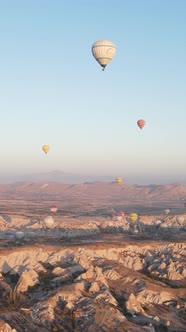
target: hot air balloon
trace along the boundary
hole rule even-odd
[[[122,221],[124,216],[124,212],[122,211],[117,211],[117,213],[115,217],[114,215],[114,220],[121,221]]]
[[[20,231],[17,231],[14,235],[14,236],[16,240],[23,240],[25,236],[24,232]]]
[[[47,228],[49,228],[53,226],[54,222],[54,220],[52,216],[48,216],[44,218],[44,223]]]
[[[42,148],[45,153],[47,154],[50,149],[49,145],[44,145]]]
[[[164,212],[167,216],[168,215],[170,211],[169,209],[165,209]]]
[[[138,215],[135,213],[131,213],[129,217],[130,217],[130,220],[135,222],[138,218]]]
[[[120,216],[124,216],[124,212],[123,211],[119,211],[116,213]]]
[[[137,124],[141,130],[145,125],[145,120],[141,119],[140,118],[137,122]]]
[[[4,233],[5,238],[14,238],[15,236],[15,231],[10,230],[6,230]]]
[[[105,230],[108,226],[108,222],[106,221],[102,222],[100,225],[100,229]]]
[[[183,224],[185,220],[184,216],[177,216],[176,219],[179,224]]]
[[[30,239],[34,239],[37,235],[38,234],[32,231],[30,231],[26,233],[26,237]]]
[[[92,46],[92,53],[97,62],[103,67],[103,71],[108,64],[113,58],[116,52],[116,47],[112,41],[106,40],[97,40]]]
[[[116,179],[116,183],[120,184],[122,182],[122,178],[121,177],[117,177]]]
[[[50,211],[55,213],[57,210],[57,206],[56,205],[52,205],[50,208]]]

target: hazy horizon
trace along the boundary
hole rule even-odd
[[[86,174],[66,172],[58,170],[54,170],[46,172],[39,171],[37,172],[31,172],[31,169],[30,172],[17,173],[11,174],[0,174],[0,184],[10,184],[14,182],[22,182],[27,181],[40,182],[44,181],[53,182],[62,182],[71,184],[75,184],[87,182],[115,182],[115,178],[114,174],[109,174],[105,175],[100,173],[101,174]],[[149,174],[145,175],[139,174],[135,174],[129,173],[131,172],[127,170],[125,174],[121,172],[116,175],[122,177],[124,183],[131,185],[136,184],[140,185],[161,184],[171,184],[173,183],[186,184],[186,180],[184,176],[180,174],[180,175],[167,174],[162,175],[154,174],[153,176]]]

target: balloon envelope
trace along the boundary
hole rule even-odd
[[[176,218],[177,222],[181,224],[184,223],[185,219],[184,216],[177,216]]]
[[[52,205],[50,208],[51,213],[52,212],[56,212],[57,210],[57,206],[56,205]]]
[[[47,154],[50,149],[49,145],[43,145],[42,150],[43,148],[43,151]]]
[[[137,124],[141,130],[145,125],[145,121],[143,119],[139,119],[137,122]]]
[[[136,213],[132,213],[130,214],[130,218],[132,221],[136,221],[138,219],[138,215]]]
[[[116,183],[118,183],[118,184],[122,182],[122,178],[121,177],[117,177],[116,179]]]
[[[122,221],[122,216],[121,215],[117,215],[114,219],[114,220],[121,221]]]
[[[44,223],[46,226],[47,227],[52,227],[54,223],[54,220],[52,216],[48,216],[44,218]]]
[[[36,237],[38,235],[35,233],[36,232],[30,231],[26,233],[26,237],[27,237],[31,239]]]
[[[124,216],[124,212],[123,211],[119,211],[116,213],[120,216]]]
[[[103,230],[107,228],[108,227],[108,223],[109,222],[105,221],[100,224],[100,228]]]
[[[23,239],[25,235],[24,232],[20,231],[16,232],[14,235],[15,239],[20,240],[22,240]]]
[[[112,41],[108,40],[97,40],[92,46],[92,53],[95,59],[103,68],[104,71],[104,69],[113,58],[116,52],[116,47]]]
[[[14,238],[15,236],[15,231],[9,230],[5,230],[4,234],[5,238]]]

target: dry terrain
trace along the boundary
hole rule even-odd
[[[24,182],[0,186],[0,332],[45,332],[49,331],[70,332],[103,332],[141,332],[146,331],[153,332],[164,331],[173,332],[186,331],[186,209],[184,205],[186,201],[186,186],[178,184],[141,186],[101,182],[71,185],[51,182],[45,183]],[[54,223],[48,226],[45,221],[46,216],[52,216]],[[135,222],[129,219],[132,212],[138,213],[138,218]],[[49,210],[52,203],[58,206],[57,212],[53,213]],[[119,210],[124,210],[124,216],[117,215]]]

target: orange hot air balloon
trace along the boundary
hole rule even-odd
[[[137,124],[141,130],[145,125],[145,120],[141,119],[140,118],[137,122]]]
[[[122,178],[121,177],[117,177],[116,179],[116,183],[120,184],[121,182],[122,184]]]

